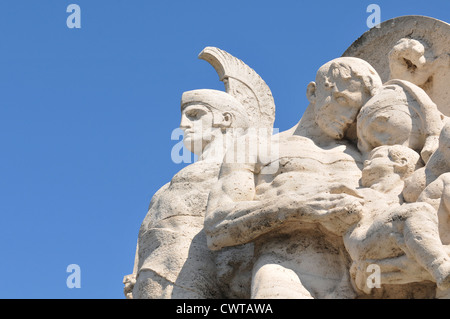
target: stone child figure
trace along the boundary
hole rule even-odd
[[[358,191],[364,199],[364,208],[361,220],[348,231],[344,237],[345,245],[353,261],[351,273],[357,287],[368,294],[372,288],[367,286],[366,282],[368,274],[367,269],[369,265],[374,264],[381,267],[381,284],[402,284],[420,281],[429,280],[436,282],[439,288],[443,290],[450,287],[450,258],[439,237],[437,212],[431,205],[421,202],[402,205],[401,194],[404,184],[404,180],[414,172],[421,164],[420,156],[414,151],[405,146],[395,145],[377,147],[369,154],[369,159],[365,161],[361,179],[363,188]],[[411,266],[412,271],[407,271],[410,263],[416,263],[421,267]]]
[[[439,235],[443,244],[450,247],[450,172],[450,124],[448,121],[441,133],[439,141],[439,148],[432,156],[424,169],[420,171],[416,171],[419,175],[423,177],[423,185],[427,185],[425,189],[419,194],[417,201],[426,202],[433,206],[437,212],[439,221]]]
[[[307,95],[311,103],[298,125],[291,130],[279,134],[278,157],[269,163],[260,160],[255,163],[226,163],[222,165],[219,181],[210,193],[205,224],[209,248],[219,251],[226,247],[252,242],[255,244],[255,259],[252,282],[251,298],[354,298],[348,275],[349,261],[342,240],[342,234],[358,219],[361,206],[351,190],[358,187],[361,171],[359,152],[346,138],[350,130],[354,130],[356,117],[360,109],[381,87],[381,81],[373,68],[363,60],[352,58],[338,58],[322,66],[317,73],[316,80],[308,86]],[[263,173],[264,166],[277,166],[276,171],[270,174]]]
[[[447,89],[448,85],[450,60],[449,49],[449,44],[434,37],[433,32],[428,33],[434,40],[424,38],[420,36],[415,39],[410,36],[400,39],[392,48],[388,55],[389,65],[389,79],[396,79],[405,80],[414,84],[423,89],[430,97],[444,115],[449,116],[450,112],[449,93]],[[414,23],[424,23],[418,21],[417,17],[414,17]],[[448,24],[441,22],[447,26],[448,29]]]
[[[409,82],[401,80],[391,80],[384,84],[380,91],[363,106],[358,116],[357,123],[358,147],[363,154],[365,156],[376,147],[383,145],[404,145],[418,152],[421,156],[425,164],[428,161],[431,155],[437,148],[439,135],[444,123],[442,113],[438,110],[436,105],[421,88]]]
[[[235,137],[236,133],[243,134],[251,125],[273,123],[274,115],[274,104],[267,103],[265,111],[266,117],[256,117],[261,114],[258,110],[258,104],[252,104],[251,110],[242,99],[249,97],[235,95],[229,87],[227,92],[212,90],[196,90],[183,93],[181,101],[181,120],[180,127],[184,132],[183,142],[187,149],[198,155],[199,160],[181,170],[153,196],[146,216],[139,231],[134,274],[125,278],[125,292],[129,297],[150,299],[169,298],[184,298],[188,299],[219,298],[224,296],[217,277],[216,255],[208,249],[203,228],[205,211],[210,189],[216,184],[224,153],[225,141]],[[258,75],[241,61],[218,49],[208,47],[203,50],[199,57],[208,61],[216,68],[231,72],[235,80],[252,89],[257,84],[259,90],[263,90],[266,97],[271,96],[269,89]],[[248,256],[241,257],[236,251],[236,264]],[[228,81],[229,74],[222,74],[222,80]],[[224,60],[213,60],[217,55]],[[253,90],[254,94],[258,96],[258,90]]]
[[[443,173],[450,172],[450,123],[447,116],[445,119],[445,124],[441,131],[439,136],[438,147],[437,149],[431,156],[425,167],[418,170],[410,177],[405,182],[405,187],[403,191],[403,196],[407,202],[413,202],[417,201],[423,190]]]

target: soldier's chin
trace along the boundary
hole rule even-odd
[[[194,140],[188,137],[186,137],[183,139],[183,143],[186,149],[187,149],[194,154],[199,155],[201,155],[202,151],[202,142],[197,142]]]

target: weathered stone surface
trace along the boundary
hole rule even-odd
[[[235,282],[245,274],[246,265],[252,258],[253,250],[252,244],[215,253],[208,249],[203,228],[206,205],[210,191],[216,183],[226,149],[236,137],[245,133],[251,127],[265,128],[270,136],[274,119],[275,105],[269,88],[256,72],[239,60],[220,49],[208,47],[203,50],[199,57],[208,61],[218,71],[220,78],[225,84],[226,92],[203,89],[184,92],[181,101],[181,109],[182,115],[180,127],[184,132],[184,144],[187,149],[199,156],[199,161],[184,168],[179,172],[153,196],[146,216],[140,228],[133,274],[124,277],[126,297],[131,298],[195,298],[246,297],[249,289],[245,289]]]
[[[390,20],[364,34],[344,54],[320,67],[314,80],[305,88],[309,105],[299,122],[289,130],[272,135],[275,105],[267,84],[246,64],[220,49],[208,47],[199,56],[213,65],[227,91],[205,90],[186,91],[182,97],[182,118],[180,126],[185,132],[184,141],[186,148],[199,156],[199,161],[184,168],[153,196],[147,215],[140,229],[134,272],[124,278],[126,297],[134,298],[450,298],[450,94],[447,89],[450,78],[450,24],[422,16],[407,16]]]
[[[380,28],[373,28],[364,34],[347,49],[343,56],[349,56],[358,57],[368,62],[376,69],[384,83],[395,78],[409,81],[421,87],[437,105],[439,110],[446,116],[450,116],[450,92],[447,84],[450,80],[450,25],[446,22],[423,16],[402,16],[381,23]]]

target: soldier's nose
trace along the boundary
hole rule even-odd
[[[191,123],[183,113],[181,120],[180,125],[181,130],[182,129],[187,129],[191,127]]]

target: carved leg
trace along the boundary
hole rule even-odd
[[[252,280],[251,293],[251,299],[313,299],[310,293],[302,284],[296,273],[292,270],[274,263],[267,263],[263,260],[258,260],[254,267]]]
[[[443,245],[439,236],[438,221],[436,211],[430,205],[423,203],[416,203],[403,206],[393,217],[394,223],[400,231],[404,238],[404,243],[407,249],[417,262],[430,272],[440,289],[444,290],[450,287],[450,260],[445,246]]]

